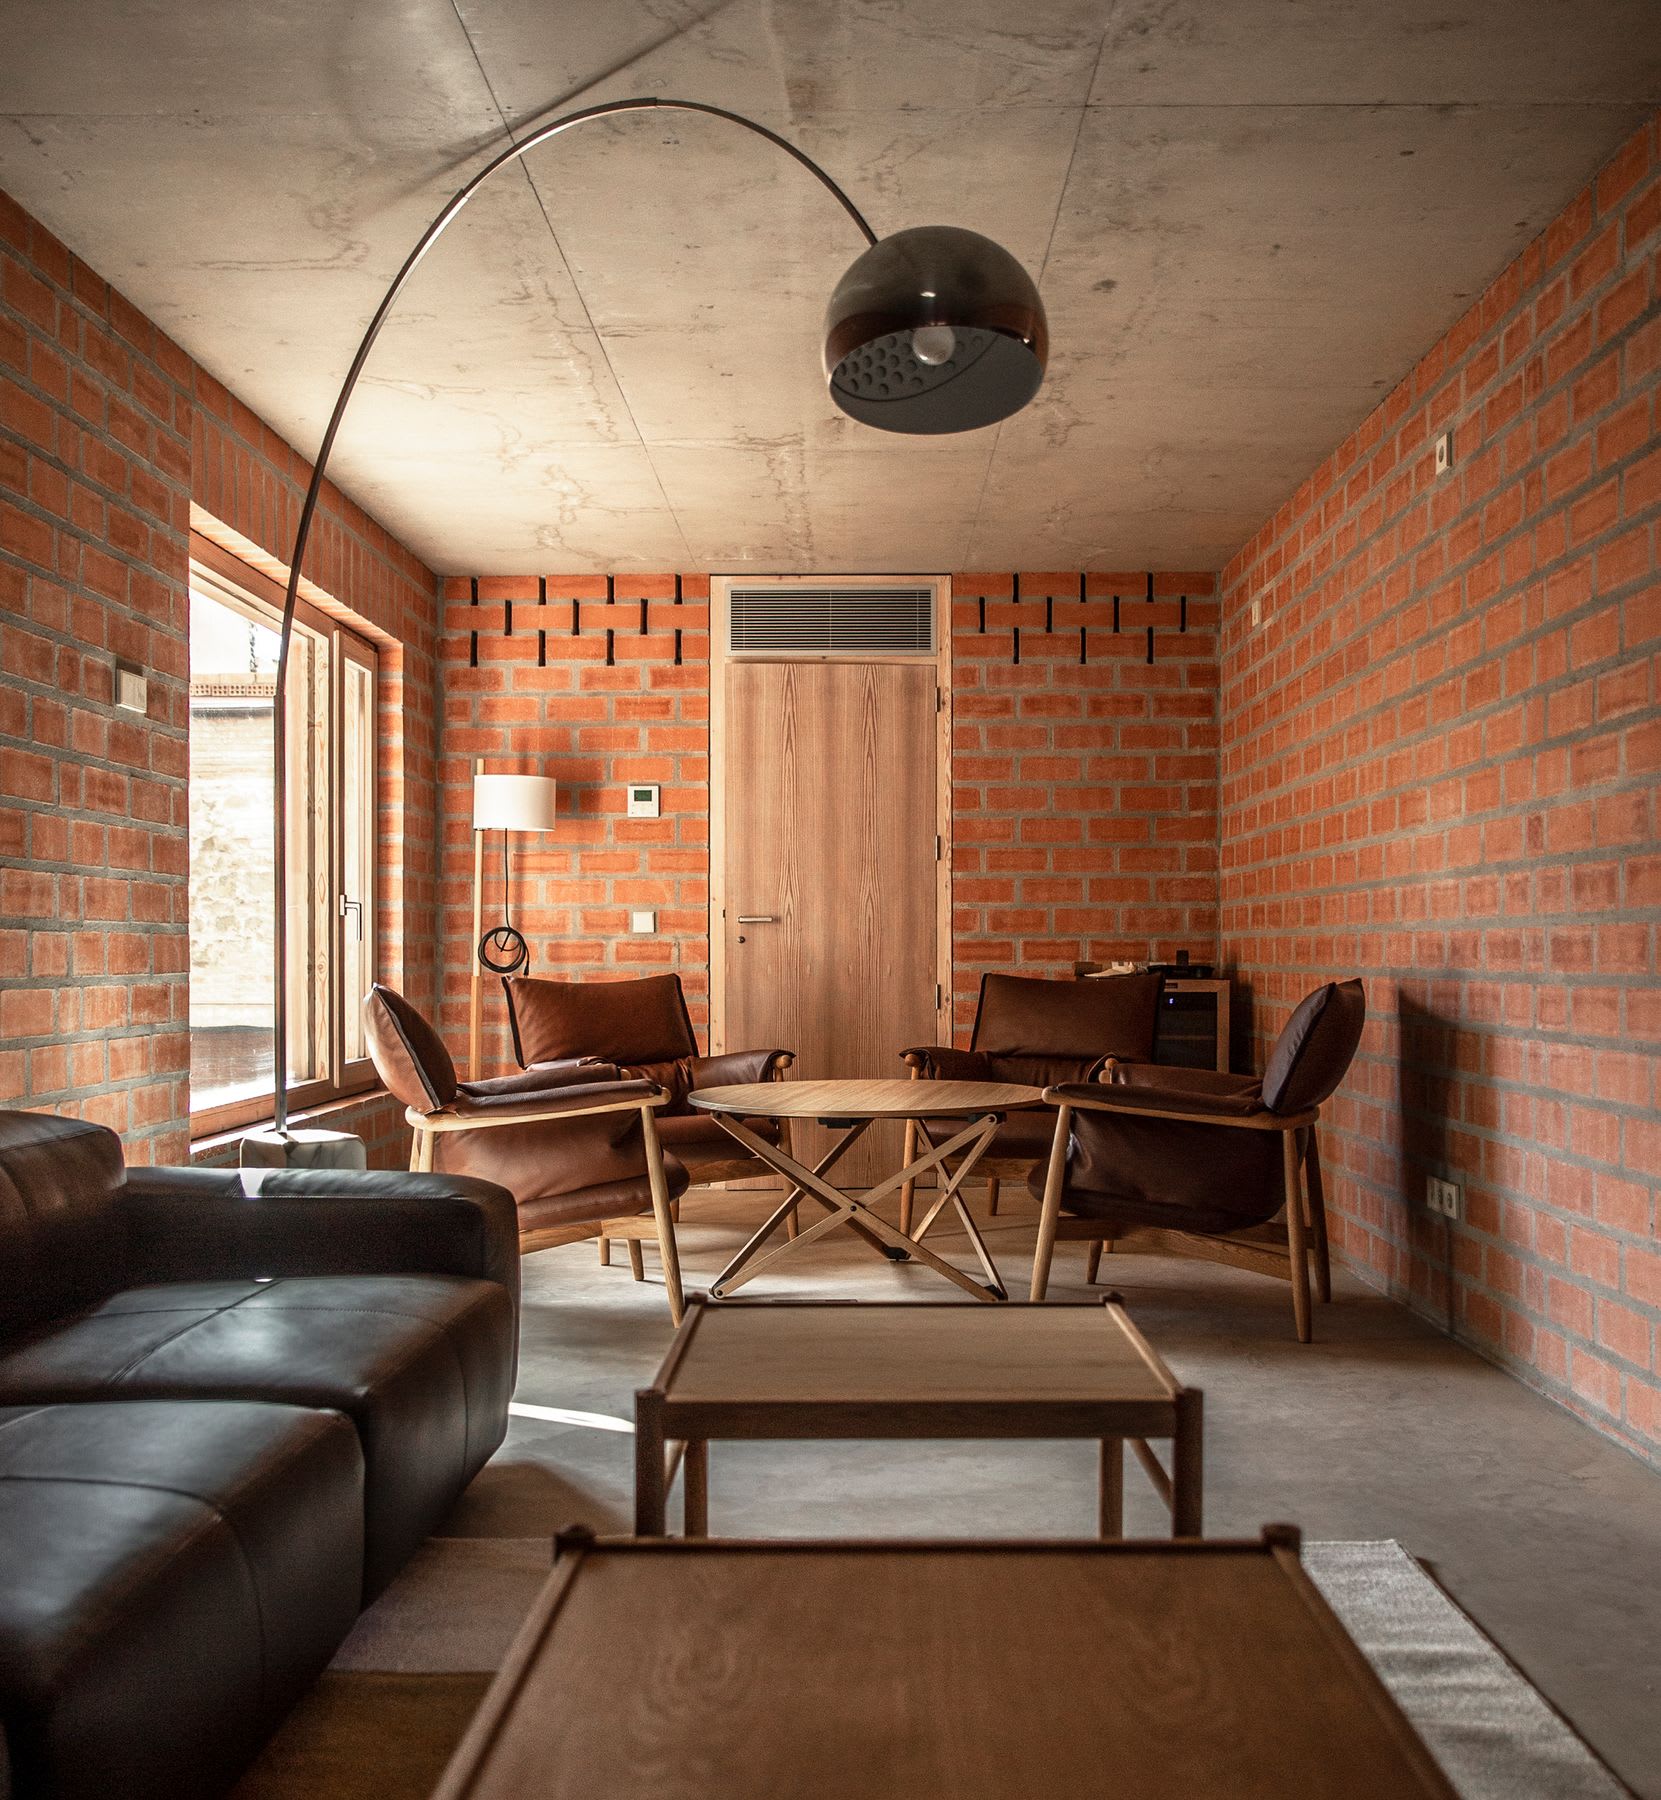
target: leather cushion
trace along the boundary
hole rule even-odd
[[[1106,1088],[1100,1082],[1059,1084],[1053,1091],[1058,1099],[1081,1102],[1109,1100],[1118,1105],[1168,1113],[1237,1119],[1265,1113],[1257,1078],[1160,1065],[1122,1066],[1116,1073],[1118,1078]]]
[[[518,1057],[522,1066],[575,1057],[596,1057],[634,1068],[698,1054],[678,975],[667,974],[626,980],[571,982],[515,976],[504,980]]]
[[[259,1744],[317,1676],[355,1619],[361,1591],[363,1463],[356,1435],[340,1413],[267,1404],[115,1402],[0,1410],[0,1697],[19,1793],[65,1800],[204,1800],[225,1792]]]
[[[118,1198],[124,1174],[120,1140],[106,1127],[40,1113],[0,1111],[0,1313],[0,1339],[103,1297],[120,1283],[127,1242],[124,1216]]]
[[[991,1054],[985,1058],[990,1072],[986,1079],[1035,1087],[1040,1089],[1066,1083],[1090,1080],[1103,1059],[1099,1056],[1082,1057]]]
[[[1259,1224],[1273,1217],[1282,1205],[1282,1133],[1079,1110],[1074,1113],[1062,1207],[1070,1213],[1124,1226],[1149,1225],[1213,1234]],[[1047,1169],[1036,1163],[1028,1178],[1029,1191],[1041,1201]]]
[[[1081,1058],[1091,1060],[1110,1055],[1126,1060],[1151,1061],[1160,978],[1146,973],[1076,980],[1053,980],[989,973],[984,975],[971,1048],[999,1057]]]
[[[126,1194],[133,1248],[128,1285],[217,1279],[228,1273],[274,1275],[451,1275],[495,1281],[517,1302],[520,1286],[517,1220],[510,1196],[493,1184],[441,1175],[395,1171],[243,1170],[216,1167],[136,1168],[128,1172]]]
[[[1340,983],[1326,983],[1309,994],[1294,1011],[1270,1053],[1262,1081],[1263,1102],[1272,1111],[1285,1115],[1321,1105],[1341,1083],[1359,1044],[1365,1021],[1365,998],[1362,982],[1354,978]]]
[[[523,1203],[519,1211],[521,1233],[572,1224],[590,1224],[604,1219],[631,1217],[651,1211],[652,1202],[648,1178],[642,1171],[639,1175],[587,1188],[573,1194],[545,1193]],[[675,1157],[665,1152],[663,1158],[668,1196],[672,1200],[679,1197],[691,1183],[688,1171]]]
[[[1010,1113],[998,1128],[983,1158],[1021,1160],[1048,1158],[1053,1139],[1057,1114],[1053,1108],[1044,1107]],[[930,1118],[922,1121],[933,1143],[944,1143],[963,1129],[969,1121],[962,1118]]]
[[[662,1144],[695,1171],[699,1164],[717,1161],[728,1162],[747,1159],[749,1153],[724,1130],[713,1115],[692,1110],[683,1116],[660,1112],[657,1116],[657,1127]],[[768,1142],[777,1143],[779,1135],[779,1122],[769,1118],[751,1118],[740,1121]]]
[[[994,1079],[988,1058],[981,1053],[945,1046],[909,1046],[899,1053],[903,1059],[916,1060],[920,1077],[926,1079],[987,1081]]]
[[[780,1047],[725,1052],[717,1056],[696,1057],[692,1059],[692,1085],[694,1089],[755,1083],[769,1079],[781,1059],[790,1057],[792,1053]]]
[[[660,1120],[666,1116],[683,1116],[691,1110],[687,1098],[694,1084],[694,1061],[690,1055],[651,1062],[623,1064],[628,1076],[653,1082],[670,1096],[667,1104],[658,1110]]]
[[[403,1105],[424,1113],[448,1106],[456,1097],[458,1082],[454,1063],[438,1034],[424,1016],[399,993],[377,982],[364,1000],[363,1011],[370,1054],[381,1081]]]
[[[569,1059],[540,1065],[504,1076],[458,1083],[458,1097],[476,1103],[491,1103],[508,1099],[527,1100],[564,1087],[613,1082],[622,1078],[616,1066],[591,1059]]]
[[[449,1276],[335,1276],[164,1284],[126,1290],[0,1351],[0,1404],[110,1398],[263,1400],[340,1410],[356,1425],[365,1460],[365,1595],[374,1595],[439,1523],[450,1505],[504,1437],[514,1364],[515,1309],[499,1284]]]
[[[561,1119],[558,1114],[526,1124],[436,1134],[434,1167],[448,1174],[477,1176],[506,1188],[515,1200],[521,1230],[648,1210],[650,1201],[640,1109],[633,1108]],[[665,1172],[671,1198],[688,1185],[687,1171],[666,1155]]]

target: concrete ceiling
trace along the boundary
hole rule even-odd
[[[384,287],[431,215],[502,137],[558,105],[660,93],[742,110],[800,144],[844,184],[880,233],[927,221],[968,225],[1003,241],[1039,278],[1052,326],[1050,377],[1033,407],[1005,425],[950,439],[901,440],[854,425],[828,403],[817,362],[821,308],[861,241],[829,196],[787,157],[723,121],[659,113],[582,127],[487,186],[423,266],[377,347],[331,465],[347,490],[440,572],[681,569],[811,571],[1218,566],[1661,100],[1661,5],[1651,0],[832,0],[0,0],[0,182],[304,452],[312,452],[357,339]]]

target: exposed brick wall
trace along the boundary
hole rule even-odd
[[[9,198],[0,194],[0,818],[0,1103],[74,1112],[122,1131],[131,1161],[182,1161],[188,1153],[188,533],[193,524],[271,573],[280,574],[308,467],[300,457]],[[388,972],[430,1004],[435,992],[435,578],[362,512],[328,489],[308,558],[309,596],[367,626],[383,647],[382,865]],[[149,718],[116,711],[111,703],[111,659],[129,656],[149,673]],[[369,1123],[377,1141],[396,1125],[391,1111]]]
[[[1213,574],[1161,573],[1148,602],[1144,574],[1090,573],[1081,603],[1078,573],[1022,573],[1018,590],[1011,574],[963,574],[953,578],[953,935],[956,1032],[966,1043],[984,971],[1066,974],[1075,960],[1214,955],[1217,926],[1217,607]]]
[[[443,585],[442,685],[444,1033],[460,1060],[466,1043],[473,944],[471,778],[476,757],[492,771],[549,773],[559,781],[562,829],[548,840],[515,837],[513,918],[533,949],[533,974],[679,971],[699,1034],[708,1023],[708,819],[709,617],[707,576],[686,576],[676,605],[674,576],[618,576],[610,606],[605,577],[552,575],[540,578],[449,578]],[[513,1066],[501,996],[491,983],[483,1010],[482,1067],[486,1073]],[[632,781],[660,784],[663,815],[656,821],[623,817],[623,786]],[[500,838],[492,833],[485,867],[486,925],[501,916]],[[630,937],[628,912],[634,906],[658,911],[657,935]],[[579,606],[580,636],[572,633],[572,602]],[[642,598],[647,602],[647,633],[640,632]],[[675,630],[680,630],[681,664],[675,665]]]
[[[1222,947],[1253,991],[1258,1055],[1301,993],[1326,975],[1364,975],[1372,1018],[1354,1072],[1331,1110],[1328,1157],[1338,1245],[1354,1263],[1641,1454],[1661,1462],[1661,1258],[1655,1210],[1661,1134],[1654,1112],[1661,1009],[1655,947],[1661,877],[1655,818],[1661,735],[1655,684],[1661,620],[1655,541],[1661,494],[1656,408],[1661,369],[1661,176],[1654,123],[1633,139],[1233,560],[1223,578]],[[1422,1206],[1427,1171],[1465,1183],[1467,1218],[1450,1228]],[[1437,478],[1431,444],[1451,426],[1457,463]]]
[[[134,1161],[183,1159],[187,1102],[187,542],[190,495],[191,364],[174,345],[10,200],[0,194],[0,755],[0,1102],[72,1109],[122,1132]],[[149,671],[148,718],[112,707],[112,656],[128,656]]]
[[[1077,573],[1022,575],[1017,602],[1010,574],[954,577],[957,593],[989,596],[983,633],[978,601],[959,598],[954,611],[954,951],[959,1031],[966,1037],[984,969],[1063,973],[1076,957],[1215,952],[1216,895],[1216,579],[1208,573],[1160,576],[1150,605],[1143,574],[1090,576],[1083,606]],[[515,920],[531,942],[537,970],[625,974],[659,966],[680,972],[700,1032],[708,1021],[708,576],[683,577],[683,606],[673,606],[674,578],[618,576],[609,609],[603,577],[446,580],[443,667],[445,1035],[458,1049],[465,1041],[472,949],[470,783],[473,760],[555,775],[571,825],[545,847],[518,839],[514,862]],[[512,1064],[501,1000],[486,990],[482,1065],[487,1073]],[[622,817],[622,789],[630,780],[661,783],[664,817],[654,822]],[[486,924],[498,916],[500,876],[494,839],[486,867]],[[627,935],[631,906],[658,909],[657,937]],[[1120,634],[1112,633],[1112,592],[1123,594]],[[572,598],[581,598],[581,636],[571,635]],[[640,596],[649,596],[648,634],[640,635]],[[1146,627],[1155,626],[1155,661],[1146,663]],[[1080,664],[1080,626],[1088,628],[1088,662]],[[673,665],[675,627],[682,628],[681,666]],[[608,622],[615,664],[605,661]]]

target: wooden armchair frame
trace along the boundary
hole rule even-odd
[[[1058,1110],[1047,1168],[1030,1293],[1033,1302],[1044,1299],[1056,1241],[1085,1241],[1091,1245],[1086,1280],[1095,1282],[1103,1249],[1131,1254],[1178,1255],[1217,1262],[1290,1281],[1298,1342],[1307,1344],[1312,1337],[1311,1268],[1316,1296],[1324,1304],[1331,1298],[1329,1243],[1316,1130],[1319,1108],[1279,1116],[1266,1110],[1241,1117],[1144,1106],[1109,1096],[1132,1091],[1109,1089],[1087,1100],[1048,1088],[1044,1098]],[[1282,1136],[1283,1232],[1273,1218],[1260,1226],[1215,1236],[1173,1228],[1141,1226],[1110,1236],[1100,1220],[1061,1216],[1073,1111],[1099,1111],[1223,1129],[1279,1132]]]
[[[684,1298],[675,1233],[677,1207],[670,1201],[655,1113],[669,1098],[661,1089],[654,1095],[612,1100],[579,1107],[528,1108],[496,1113],[467,1115],[438,1111],[426,1113],[408,1107],[405,1115],[413,1133],[411,1172],[431,1172],[435,1141],[440,1133],[473,1131],[632,1111],[640,1112],[648,1181],[652,1202],[652,1214],[600,1219],[597,1223],[602,1242],[612,1237],[628,1240],[638,1279],[644,1279],[639,1260],[639,1241],[655,1237],[661,1254],[672,1320],[678,1327],[684,1312]],[[576,1225],[520,1234],[521,1254],[593,1234],[594,1225]]]

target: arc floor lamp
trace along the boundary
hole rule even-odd
[[[328,463],[347,404],[392,306],[437,240],[487,180],[550,139],[589,121],[630,113],[669,110],[718,117],[764,138],[802,165],[831,193],[866,239],[867,248],[845,273],[829,301],[824,324],[824,367],[832,401],[852,418],[881,430],[928,435],[960,432],[995,423],[1024,407],[1038,391],[1048,357],[1047,323],[1035,284],[1013,256],[977,232],[946,226],[911,227],[881,240],[837,182],[799,148],[755,120],[705,102],[652,97],[621,100],[570,112],[508,144],[455,193],[416,242],[372,316],[342,383],[316,455],[290,556],[274,696],[275,804],[274,1136],[288,1139],[288,1061],[286,889],[286,679],[294,616],[305,554]]]

